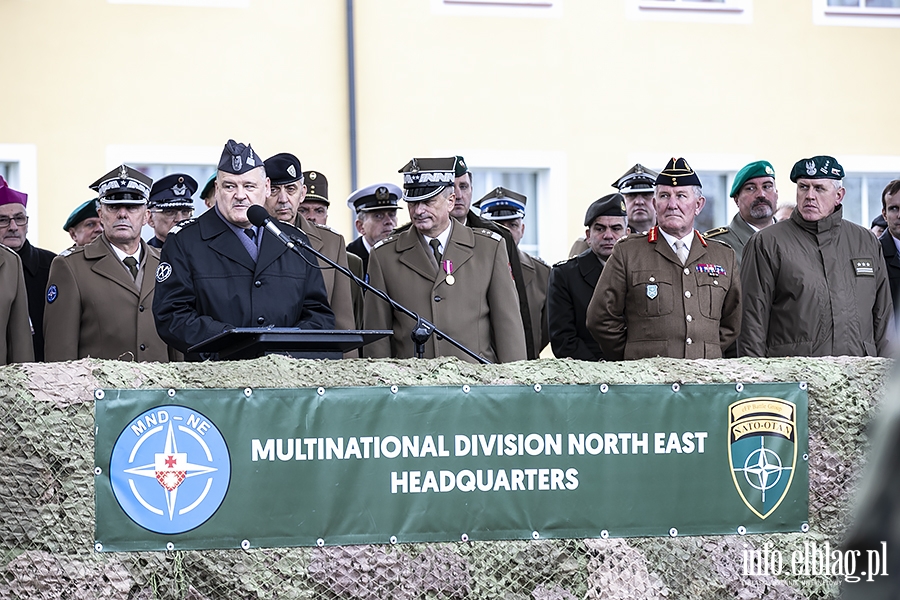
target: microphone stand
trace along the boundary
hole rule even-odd
[[[432,323],[394,300],[384,291],[374,287],[367,282],[359,278],[347,268],[340,265],[323,254],[313,248],[306,242],[295,236],[289,236],[291,244],[285,243],[289,248],[305,259],[297,246],[308,251],[354,281],[357,285],[379,297],[389,304],[393,309],[402,313],[417,321],[416,325],[411,334],[411,338],[414,343],[416,358],[424,358],[425,346],[431,335],[435,335],[439,340],[443,339],[477,361],[483,364],[492,364],[490,361],[480,356],[456,340],[439,329]]]

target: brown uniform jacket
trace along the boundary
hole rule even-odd
[[[21,259],[13,250],[0,244],[0,324],[3,334],[0,338],[0,365],[16,362],[30,362],[34,360],[34,353],[31,330],[29,322],[28,302]]]
[[[158,336],[152,309],[156,272],[159,262],[159,251],[141,241],[142,284],[139,290],[130,274],[115,254],[105,236],[102,235],[88,245],[65,251],[52,261],[48,285],[44,317],[45,357],[48,362],[80,359],[86,357],[143,361],[168,362],[170,355],[167,345]]]
[[[707,243],[696,230],[686,265],[681,262],[655,226],[646,234],[632,234],[617,243],[602,272],[587,312],[587,326],[608,360],[634,359],[658,356],[677,358],[722,358],[722,351],[739,335],[741,320],[741,293],[734,252],[728,245],[711,240]]]
[[[525,338],[516,289],[512,279],[505,245],[499,235],[485,230],[474,230],[452,221],[452,229],[443,253],[444,260],[452,263],[453,284],[448,283],[448,274],[435,265],[433,257],[426,254],[424,242],[416,229],[411,227],[376,244],[370,255],[368,270],[371,285],[384,291],[395,300],[415,312],[476,353],[491,361],[509,362],[526,359]],[[393,329],[394,335],[363,347],[365,356],[409,358],[415,355],[410,335],[416,324],[412,318],[394,310],[383,300],[368,292],[365,301],[365,328],[378,330]],[[425,357],[454,356],[470,362],[475,361],[445,340],[436,340],[433,335],[426,346]]]
[[[519,250],[520,259],[522,266],[524,280],[531,320],[531,329],[533,334],[535,352],[539,354],[549,344],[549,331],[547,315],[547,296],[550,271],[550,266],[539,259]]]
[[[335,316],[335,329],[344,330],[356,329],[351,288],[352,282],[320,259],[321,272],[325,285],[329,304]],[[296,226],[308,235],[312,247],[345,268],[348,267],[347,253],[343,236],[327,227],[319,226],[310,222],[298,213],[296,221]]]

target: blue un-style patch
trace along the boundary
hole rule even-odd
[[[58,289],[56,285],[50,285],[47,291],[47,302],[51,304],[58,298]]]

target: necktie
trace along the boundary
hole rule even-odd
[[[689,252],[687,247],[685,243],[681,240],[677,240],[675,243],[676,250],[676,254],[680,260],[683,265],[687,262]]]
[[[440,242],[437,238],[433,238],[429,243],[433,251],[433,253],[439,267],[442,260],[442,254],[440,251]]]
[[[123,261],[128,268],[132,275],[133,279],[137,279],[136,278],[138,271],[137,260],[132,256],[126,256]]]
[[[254,228],[248,228],[243,230],[245,234],[251,240],[255,240],[256,234],[256,232]]]

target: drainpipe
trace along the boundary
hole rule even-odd
[[[351,192],[357,190],[357,141],[356,118],[355,83],[354,36],[353,5],[353,0],[346,0],[346,30],[348,86],[348,102],[349,112],[348,116],[350,164],[350,176]]]

